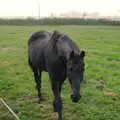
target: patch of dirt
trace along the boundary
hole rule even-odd
[[[0,48],[1,51],[13,51],[17,49],[10,47],[2,47],[4,48]]]
[[[107,96],[110,97],[108,96],[113,97],[117,96],[117,93],[116,93],[112,91],[107,91],[103,92],[104,96]]]
[[[36,101],[37,99],[37,97],[35,96],[26,96],[28,95],[24,96],[18,100],[22,101]]]

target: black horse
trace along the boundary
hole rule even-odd
[[[80,51],[78,47],[76,45],[68,36],[61,33],[57,31],[55,31],[51,33],[46,31],[38,31],[40,32],[36,32],[29,38],[28,45],[28,59],[30,67],[31,67],[34,74],[34,78],[36,83],[36,87],[38,92],[39,102],[42,100],[41,93],[41,72],[44,71],[48,72],[51,82],[52,90],[54,95],[54,99],[53,104],[54,111],[58,113],[58,120],[62,120],[62,102],[60,92],[61,94],[61,88],[66,78],[68,78],[72,88],[73,92],[71,96],[72,101],[74,102],[78,102],[81,96],[80,93],[80,84],[82,80],[83,82],[84,70],[84,59],[85,53],[84,51]]]

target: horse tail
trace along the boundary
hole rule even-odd
[[[28,58],[28,64],[32,70],[33,67],[32,63],[29,56]]]

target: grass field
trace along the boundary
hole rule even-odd
[[[85,74],[86,84],[83,84],[81,89],[82,97],[78,104],[72,103],[70,98],[71,90],[67,80],[63,86],[62,92],[63,104],[63,120],[120,120],[120,27],[114,26],[33,26],[29,27],[25,26],[0,26],[0,98],[1,96],[17,114],[22,120],[56,120],[56,113],[53,113],[52,104],[53,95],[51,89],[49,78],[47,73],[43,73],[42,80],[43,81],[42,86],[42,91],[45,101],[41,104],[36,104],[37,96],[35,88],[35,84],[33,79],[33,75],[27,63],[27,41],[32,32],[40,30],[46,30],[50,31],[56,29],[67,34],[75,41],[78,46],[86,51],[86,56],[85,60],[86,64],[86,69]]]

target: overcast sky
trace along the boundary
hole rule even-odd
[[[72,11],[85,12],[99,12],[105,15],[112,15],[117,14],[115,15],[120,15],[120,0],[0,0],[0,17],[19,17],[26,16],[24,17],[31,16],[38,16],[39,4],[40,2],[40,15],[43,16],[48,16],[52,13],[58,14],[60,13]]]

